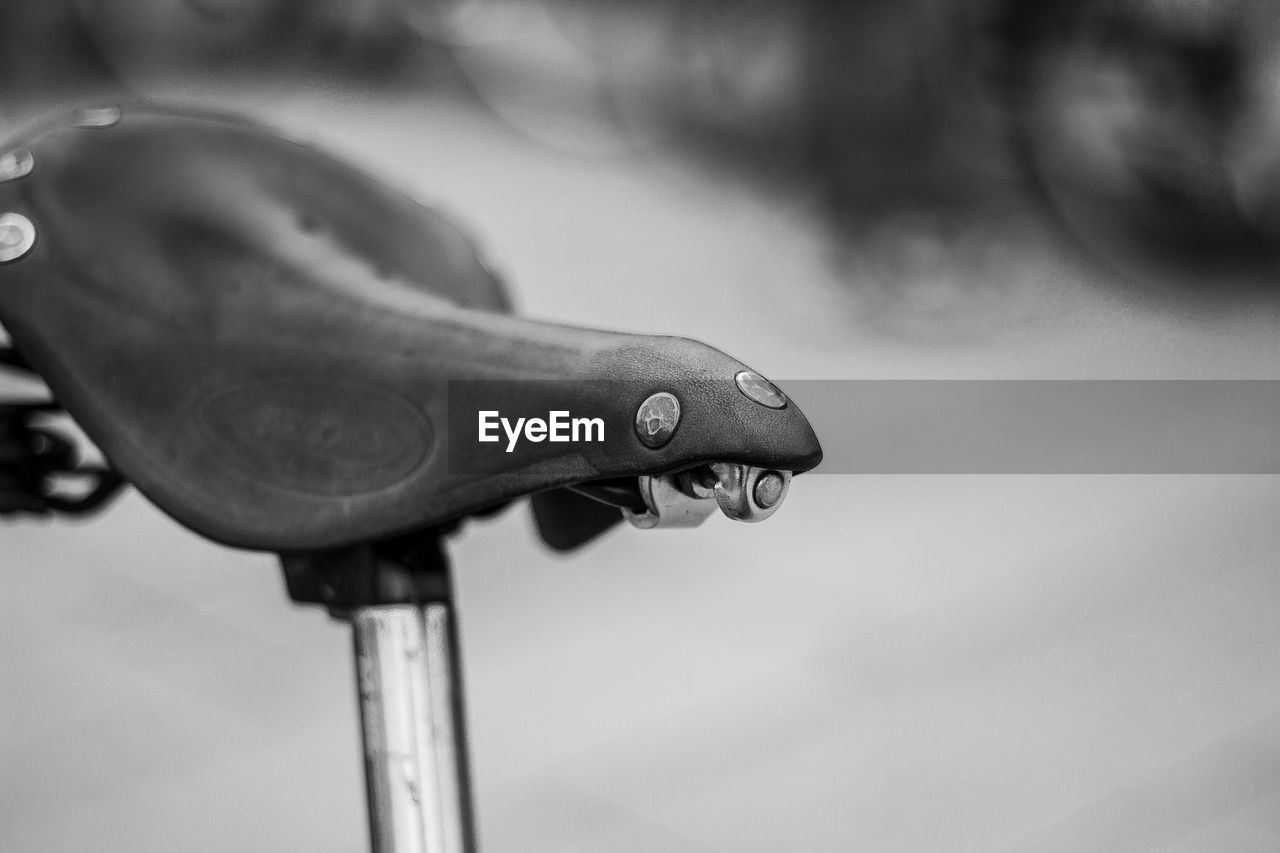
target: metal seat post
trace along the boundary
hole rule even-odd
[[[469,798],[461,687],[459,683],[452,606],[447,602],[431,602],[422,607],[413,604],[363,607],[351,613],[355,648],[372,847],[375,853],[471,853],[475,850]]]
[[[464,695],[457,641],[458,632],[447,565],[436,541],[416,541],[410,552],[376,553],[371,546],[313,555],[281,557],[290,595],[297,602],[327,605],[333,616],[350,622],[353,633],[372,853],[474,853],[477,849],[467,750]]]

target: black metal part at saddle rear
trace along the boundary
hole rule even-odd
[[[0,400],[0,516],[19,514],[44,515],[56,513],[75,516],[88,514],[103,507],[124,485],[124,480],[107,466],[81,463],[75,442],[39,422],[40,418],[63,412],[61,407],[52,400]],[[13,347],[2,347],[0,351],[0,367],[31,373],[31,368]],[[67,481],[83,481],[82,485],[71,491],[66,490]]]

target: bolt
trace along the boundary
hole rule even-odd
[[[769,509],[781,500],[785,484],[782,476],[774,471],[763,472],[758,478],[754,490],[755,503],[763,509]]]
[[[30,174],[34,167],[34,159],[29,151],[24,148],[17,148],[0,155],[0,182],[16,180]]]
[[[13,213],[0,214],[0,263],[17,260],[26,254],[34,246],[36,235],[35,228],[31,221],[21,214]]]
[[[787,404],[787,398],[779,389],[761,375],[752,371],[742,371],[735,375],[736,384],[741,392],[750,399],[763,406],[774,409],[783,409]]]
[[[638,438],[649,448],[660,448],[669,442],[679,424],[680,418],[680,404],[675,396],[667,392],[659,392],[650,396],[641,404],[636,413],[635,428]]]

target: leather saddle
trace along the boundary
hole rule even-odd
[[[794,472],[809,470],[822,459],[818,440],[795,404],[764,405],[734,380],[747,366],[694,340],[576,328],[512,317],[508,297],[464,233],[439,214],[332,157],[235,116],[141,105],[78,111],[40,126],[0,148],[7,170],[0,185],[0,216],[8,217],[8,247],[29,239],[0,264],[0,319],[22,354],[116,469],[163,510],[201,534],[229,545],[288,553],[333,548],[405,534],[540,492],[544,514],[574,514],[583,508],[562,487],[615,483],[720,461]],[[518,441],[479,441],[478,419],[487,411],[514,421],[559,411],[602,422],[600,441],[540,440],[529,431]],[[649,446],[637,425],[637,410],[657,392],[679,401],[679,424],[661,446]],[[567,547],[586,536],[552,536],[553,544]]]

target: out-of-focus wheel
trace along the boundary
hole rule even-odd
[[[1087,251],[1127,279],[1145,286],[1204,296],[1228,296],[1244,289],[1275,288],[1274,251],[1280,234],[1261,212],[1280,186],[1259,185],[1258,146],[1276,148],[1251,118],[1259,109],[1258,64],[1269,29],[1258,24],[1266,10],[1248,3],[1192,4],[1152,0],[1140,3],[1095,0],[1086,3],[1010,4],[1022,24],[1006,36],[1018,40],[1007,75],[1014,145],[1044,201]]]

